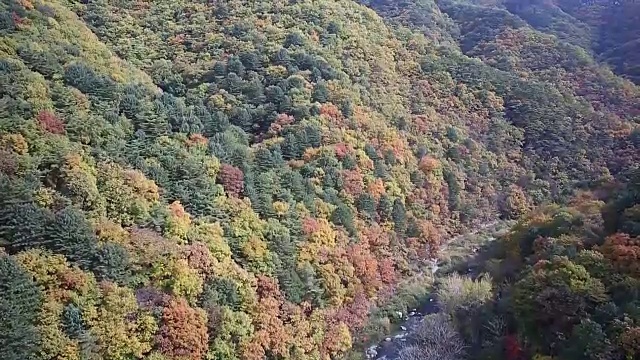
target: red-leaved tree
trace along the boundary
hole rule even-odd
[[[48,111],[42,110],[37,116],[37,121],[41,129],[47,132],[54,134],[63,134],[65,131],[65,126],[63,122],[54,114]]]
[[[173,359],[196,360],[202,359],[206,352],[208,346],[207,317],[203,310],[190,307],[184,299],[172,299],[163,310],[162,317],[162,324],[156,337],[156,342],[161,352],[169,357]]]
[[[231,196],[235,197],[239,197],[244,188],[243,173],[240,169],[234,166],[227,164],[222,164],[218,177],[224,188],[227,193]]]

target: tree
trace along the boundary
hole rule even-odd
[[[20,204],[4,206],[0,209],[0,215],[2,222],[0,225],[0,230],[4,238],[8,243],[8,248],[13,251],[17,251],[27,249],[34,247],[43,246],[45,243],[46,224],[52,221],[53,215],[50,211],[41,208],[30,202],[25,204]]]
[[[99,247],[92,265],[93,271],[96,276],[99,280],[106,280],[115,282],[121,285],[126,285],[130,279],[131,273],[130,255],[124,247],[118,244],[108,243]]]
[[[70,338],[75,339],[79,339],[82,334],[87,330],[82,315],[81,311],[78,307],[73,304],[68,304],[70,305],[65,306],[63,311],[61,320],[63,328],[65,332]]]
[[[0,254],[0,315],[0,358],[8,360],[21,360],[34,358],[38,351],[39,335],[36,324],[43,297],[38,287],[31,278],[19,265],[15,260],[8,256]]]
[[[394,223],[394,227],[395,231],[399,234],[403,234],[406,228],[406,211],[403,203],[400,198],[396,198],[393,203],[392,211],[391,215]]]
[[[216,306],[225,306],[235,311],[240,311],[241,300],[238,285],[238,284],[230,279],[222,278],[215,278],[209,280],[205,283],[203,292],[200,296],[199,304],[205,309],[210,309]]]
[[[385,194],[381,194],[377,207],[377,211],[380,221],[384,222],[392,220],[393,207],[394,205],[389,196]]]
[[[411,340],[416,344],[402,349],[399,355],[399,360],[455,360],[464,356],[464,351],[465,345],[446,314],[439,313],[425,316],[424,320],[413,335]]]
[[[191,308],[184,299],[176,298],[178,299],[171,299],[164,309],[162,310],[161,325],[156,339],[156,343],[162,353],[172,358],[190,360],[201,360],[206,352],[208,347],[207,316],[203,310]]]
[[[131,357],[139,357],[151,350],[154,334],[158,328],[155,320],[151,314],[141,311],[138,307],[133,291],[125,287],[121,287],[109,282],[104,282],[100,285],[101,294],[95,316],[91,321],[91,333],[96,339],[99,354],[106,360],[116,360]]]
[[[599,304],[607,303],[608,298],[604,286],[600,280],[592,277],[583,266],[577,265],[564,257],[555,257],[550,260],[543,260],[531,271],[515,284],[513,299],[516,319],[524,334],[537,341],[543,346],[547,347],[565,337],[570,336],[575,326],[592,311]],[[540,327],[544,327],[548,331],[540,332]]]
[[[358,210],[362,212],[369,220],[373,220],[375,218],[376,208],[375,200],[372,195],[367,193],[363,193],[358,197],[357,202],[357,206]]]
[[[317,102],[324,103],[328,101],[329,93],[329,92],[325,83],[323,82],[319,82],[314,88],[313,90],[312,99]]]
[[[583,319],[579,324],[575,326],[569,339],[567,339],[566,346],[562,351],[562,357],[566,359],[608,359],[614,357],[614,348],[610,340],[600,324],[589,319]]]
[[[69,207],[55,214],[55,218],[46,225],[47,240],[45,240],[46,247],[56,253],[64,254],[70,260],[85,268],[89,268],[95,257],[97,250],[97,241],[93,231],[87,222],[83,213],[76,209]]]
[[[38,123],[42,130],[54,134],[64,134],[65,130],[65,124],[54,114],[50,112],[46,111],[41,111],[37,116]]]
[[[219,179],[227,193],[232,196],[237,197],[241,194],[244,189],[243,172],[239,169],[231,165],[226,164],[222,164],[221,169],[219,175]]]
[[[510,219],[516,219],[526,213],[530,208],[529,200],[522,189],[515,185],[509,186],[508,192],[504,196],[504,198],[501,204],[501,211],[504,216]]]
[[[335,224],[344,227],[348,232],[352,234],[355,232],[354,221],[354,217],[351,209],[345,204],[341,203],[336,208],[331,215],[331,221]]]

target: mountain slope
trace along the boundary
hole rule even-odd
[[[580,47],[593,54],[596,58],[610,66],[618,74],[638,84],[638,63],[637,50],[639,33],[637,22],[640,17],[640,5],[634,1],[593,1],[571,0],[541,1],[537,0],[517,1],[472,1],[478,5],[487,6],[516,16],[523,22],[544,33],[555,35],[561,40]]]
[[[373,10],[353,1],[106,1],[2,1],[0,80],[0,203],[1,276],[16,278],[16,297],[0,295],[0,306],[16,308],[16,299],[33,299],[39,305],[20,308],[26,316],[10,326],[19,326],[29,346],[21,346],[11,333],[0,333],[1,349],[20,349],[0,354],[3,359],[131,359],[325,359],[341,357],[352,346],[365,323],[368,309],[392,294],[398,280],[418,272],[447,235],[499,217],[516,218],[538,203],[567,198],[576,188],[607,180],[639,161],[637,121],[638,88],[603,69],[585,52],[508,19],[489,29],[473,22],[473,15],[490,22],[494,9],[466,4],[407,3],[405,8],[371,1]],[[552,50],[553,62],[541,54]]]

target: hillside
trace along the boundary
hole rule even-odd
[[[640,163],[640,89],[599,63],[589,45],[556,36],[498,4],[416,1],[140,1],[2,0],[0,8],[0,311],[0,358],[10,360],[39,359],[171,360],[198,359],[336,359],[344,355],[360,338],[369,310],[393,296],[396,283],[418,273],[449,236],[499,218],[513,219],[548,201],[567,202],[578,189],[609,183]]]
[[[469,359],[534,359],[538,360],[619,359],[637,359],[640,355],[640,319],[638,290],[640,283],[638,268],[640,221],[640,174],[637,169],[626,174],[623,182],[604,191],[580,193],[564,206],[554,204],[542,207],[525,216],[485,253],[479,270],[486,272],[474,280],[454,275],[442,281],[438,290],[442,311],[448,315],[451,338],[441,342],[440,348],[453,350],[463,348]],[[438,358],[426,352],[419,341],[400,353],[399,360],[429,360]],[[429,317],[432,330],[439,324],[447,324],[447,320]],[[418,331],[418,339],[428,340],[438,336]]]

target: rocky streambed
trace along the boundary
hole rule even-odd
[[[395,315],[404,319],[396,331],[390,334],[379,343],[370,345],[365,352],[366,358],[372,360],[398,360],[399,352],[406,346],[410,344],[412,335],[418,328],[424,320],[426,315],[437,313],[439,310],[435,296],[432,294],[423,302],[419,308],[413,309],[406,314],[399,312]],[[469,234],[461,235],[452,238],[449,244],[453,244],[464,236],[472,236],[482,232],[491,227],[495,227],[498,222],[491,222],[480,226],[474,231]],[[465,270],[457,272],[461,275],[465,275],[475,278],[478,274],[473,262],[466,264]],[[466,249],[471,255],[475,255],[479,251],[477,247],[473,246]],[[435,258],[430,270],[435,275],[438,269],[437,261]],[[492,242],[496,237],[490,236],[485,242]]]
[[[377,344],[372,345],[366,349],[366,358],[374,360],[393,360],[397,359],[398,353],[410,340],[411,335],[420,325],[426,315],[439,312],[435,299],[430,296],[419,308],[413,309],[406,314],[398,311],[397,316],[405,319],[400,325],[396,331],[385,338]]]

